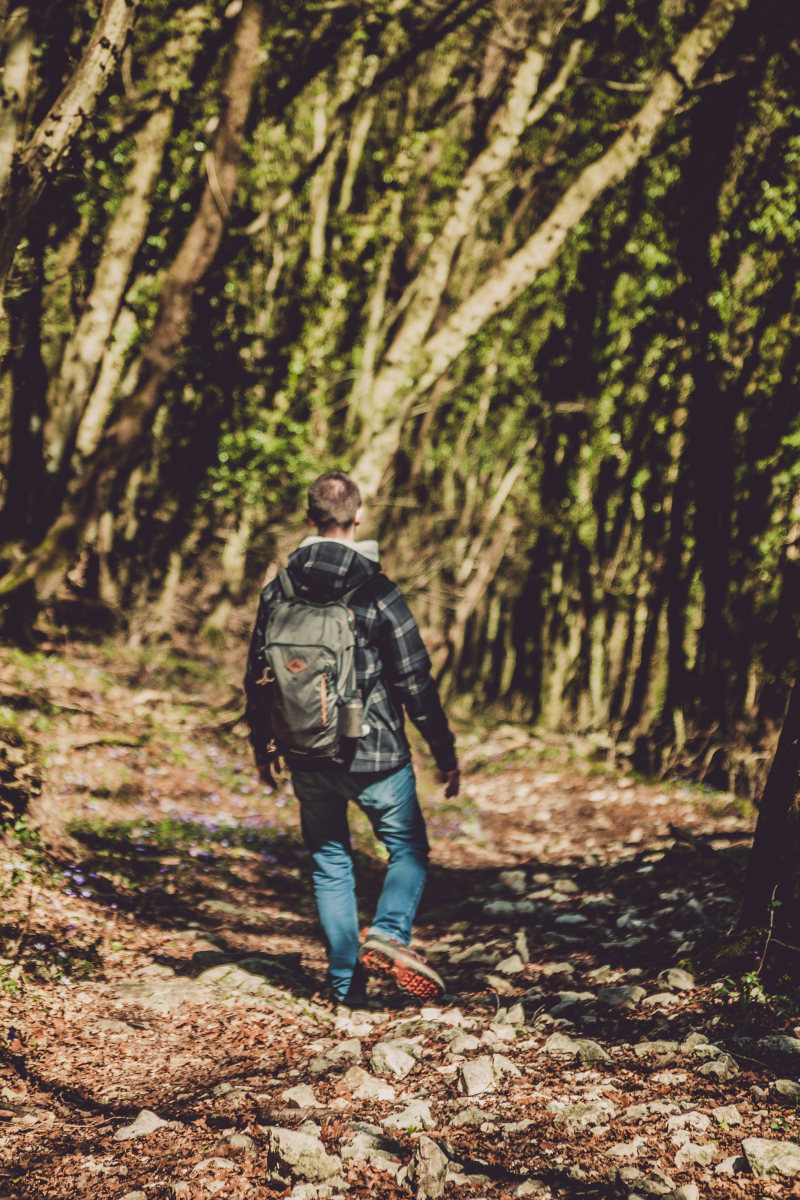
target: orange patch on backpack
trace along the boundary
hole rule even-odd
[[[299,658],[296,658],[284,664],[287,670],[294,674],[298,674],[307,668],[309,665]]]

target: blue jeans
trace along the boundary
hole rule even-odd
[[[294,770],[292,776],[294,790],[300,804],[303,837],[313,862],[312,878],[316,903],[328,954],[329,976],[336,999],[356,999],[363,993],[365,980],[359,961],[359,926],[347,807],[349,801],[354,801],[367,816],[377,839],[389,853],[388,865],[371,930],[409,944],[411,928],[425,885],[429,848],[424,820],[418,802],[414,772],[410,764],[389,775]]]

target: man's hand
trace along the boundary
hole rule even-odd
[[[271,753],[266,761],[256,765],[257,772],[261,783],[276,789],[278,785],[274,776],[273,772],[279,773],[281,768],[280,756],[276,753]]]
[[[445,791],[445,798],[454,798],[458,796],[460,785],[460,768],[457,767],[449,771],[440,771],[440,780],[446,784]]]

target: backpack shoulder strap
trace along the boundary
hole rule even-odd
[[[287,599],[291,600],[295,598],[295,591],[290,579],[288,572],[285,568],[279,568],[278,577],[285,596]]]
[[[362,581],[342,596],[340,602],[348,606],[355,595],[374,577],[371,576]]]

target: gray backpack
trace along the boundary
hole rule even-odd
[[[268,619],[265,632],[264,652],[268,669],[265,681],[269,684],[272,731],[278,747],[294,756],[325,759],[335,759],[342,748],[342,739],[358,737],[367,731],[363,724],[364,709],[356,685],[355,651],[356,633],[354,615],[348,606],[356,587],[337,600],[326,603],[315,603],[297,596],[286,571],[281,568],[279,576],[285,599],[279,601]]]

